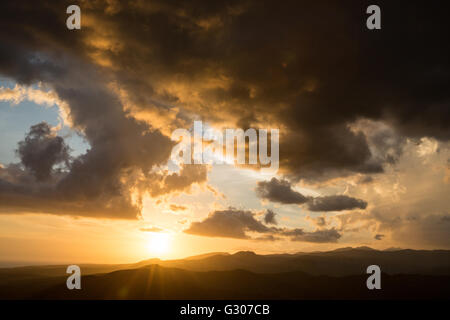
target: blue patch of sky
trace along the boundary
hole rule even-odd
[[[23,101],[15,105],[8,101],[0,101],[0,163],[4,164],[20,162],[15,152],[18,142],[24,139],[31,126],[44,121],[48,123],[52,126],[56,126],[61,123],[58,107],[56,105],[50,106],[43,106],[27,100]],[[69,127],[64,125],[57,134],[63,137],[72,150],[71,155],[75,157],[86,152],[90,145],[75,131]],[[0,78],[0,87],[15,88],[15,82],[5,78]]]

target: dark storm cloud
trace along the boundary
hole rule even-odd
[[[210,213],[208,217],[201,221],[197,222],[192,222],[188,229],[184,231],[189,234],[212,237],[218,237],[272,241],[276,241],[285,238],[295,241],[312,242],[317,243],[336,242],[341,236],[339,232],[333,228],[328,230],[326,229],[309,232],[302,229],[295,229],[271,227],[266,226],[255,218],[255,212],[239,210],[231,208],[227,210],[217,211]],[[257,234],[253,238],[252,234]]]
[[[280,180],[273,178],[269,181],[262,181],[258,182],[256,190],[257,195],[262,199],[284,204],[306,204],[309,210],[314,211],[337,211],[357,209],[365,209],[368,203],[363,200],[343,195],[337,195],[317,197],[306,197],[294,190],[289,182],[285,180]]]
[[[289,182],[285,180],[280,180],[273,178],[269,181],[262,181],[258,182],[256,189],[257,195],[262,199],[285,204],[300,204],[305,203],[308,199],[300,193],[293,190]]]
[[[442,32],[448,21],[439,1],[421,4],[402,1],[381,1],[377,3],[382,9],[382,30],[370,31],[365,28],[366,9],[370,2],[346,3],[335,1],[285,1],[282,5],[276,1],[213,2],[141,2],[121,2],[121,9],[111,11],[107,2],[86,3],[86,10],[96,19],[98,31],[110,27],[114,32],[111,38],[121,44],[119,49],[86,48],[112,61],[122,77],[122,84],[127,90],[137,93],[133,97],[144,109],[156,101],[183,106],[185,110],[211,120],[231,120],[240,125],[258,126],[268,121],[275,126],[283,126],[280,149],[282,171],[296,178],[323,178],[354,173],[379,173],[393,158],[389,155],[374,155],[364,134],[350,130],[349,124],[361,118],[386,121],[395,126],[402,135],[411,137],[432,136],[446,141],[450,136],[448,125],[449,115],[449,47]],[[165,88],[161,79],[169,84],[173,81],[178,85]]]
[[[333,195],[331,196],[315,197],[310,200],[307,205],[309,210],[314,211],[337,211],[357,209],[365,209],[368,203],[363,200],[350,197],[343,195]]]
[[[50,126],[46,123],[42,122],[31,127],[24,141],[19,142],[19,146],[17,151],[22,163],[26,169],[30,170],[37,180],[46,180],[50,178],[54,166],[61,163],[68,165],[69,161],[69,148],[65,143],[63,138],[52,134]]]
[[[30,75],[39,74],[35,81],[43,81],[51,85],[62,100],[66,101],[70,109],[70,118],[75,129],[83,133],[91,148],[84,154],[70,161],[69,172],[60,175],[53,186],[41,187],[37,181],[33,186],[33,190],[29,191],[29,186],[25,186],[22,193],[18,193],[14,190],[4,190],[5,196],[9,200],[1,205],[14,207],[13,200],[17,201],[17,208],[38,212],[95,216],[111,216],[111,218],[135,218],[140,215],[140,203],[132,201],[130,189],[135,181],[134,174],[148,171],[156,164],[161,164],[168,159],[172,144],[168,138],[147,125],[127,116],[118,100],[95,71],[91,71],[87,65],[74,59],[66,63],[64,54],[62,58],[41,56],[42,61],[29,59],[20,66],[21,72],[25,73],[30,70]],[[57,70],[64,70],[63,73],[45,70],[40,74],[42,63],[58,65]],[[8,178],[13,185],[18,183],[11,174]],[[39,197],[33,201],[33,197]],[[19,149],[23,149],[23,144]]]
[[[351,124],[360,119],[380,120],[390,124],[402,138],[430,136],[442,140],[450,139],[449,45],[446,34],[448,17],[441,2],[377,1],[382,10],[382,30],[370,31],[365,28],[367,1],[342,3],[337,1],[248,1],[124,1],[117,5],[112,1],[81,1],[82,30],[69,32],[65,26],[65,9],[73,1],[31,1],[1,2],[0,11],[0,74],[26,85],[41,81],[50,85],[62,100],[67,101],[75,128],[83,132],[92,149],[72,162],[70,173],[60,177],[57,187],[45,186],[47,196],[58,190],[60,205],[83,209],[86,200],[101,207],[104,211],[122,208],[122,216],[133,217],[139,213],[139,205],[131,202],[130,187],[135,171],[146,171],[167,159],[171,146],[170,141],[159,132],[129,116],[108,85],[114,83],[123,90],[140,111],[160,109],[163,115],[174,109],[173,126],[190,125],[190,117],[199,116],[207,121],[236,123],[241,127],[281,127],[280,154],[281,172],[292,179],[324,179],[356,173],[381,173],[385,165],[394,162],[401,149],[385,143],[386,138],[375,139],[360,130],[352,130]],[[10,209],[26,197],[31,204],[37,192],[43,202],[42,192],[14,182],[12,178],[28,179],[9,167],[1,184]],[[167,179],[168,183],[183,190],[187,187],[177,179]]]
[[[62,3],[49,5],[23,2],[19,4],[2,3],[0,34],[2,38],[0,54],[0,73],[24,85],[42,82],[50,86],[69,107],[68,113],[74,129],[82,133],[90,146],[87,152],[65,164],[68,170],[55,173],[52,181],[47,181],[56,164],[68,161],[68,151],[60,137],[52,137],[44,125],[32,126],[29,136],[19,146],[18,151],[23,167],[11,164],[0,170],[0,213],[25,212],[39,212],[85,216],[134,219],[139,216],[142,204],[139,196],[134,200],[132,193],[154,166],[167,162],[173,144],[170,139],[148,124],[138,121],[126,112],[119,98],[109,87],[110,78],[88,60],[82,51],[80,42],[84,34],[69,33],[65,26],[65,8]],[[180,174],[163,175],[159,178],[166,181],[158,194],[184,189],[197,178],[204,179],[204,170],[194,168]]]

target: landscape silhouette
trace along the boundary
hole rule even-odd
[[[0,269],[0,299],[178,299],[342,299],[450,299],[450,250],[426,250],[395,249],[380,251],[365,247],[358,248],[342,248],[333,251],[289,254],[260,255],[247,251],[243,251],[232,254],[218,252],[176,260],[151,259],[132,264],[103,265],[99,264],[80,264],[81,272],[81,290],[69,290],[66,286],[66,265],[17,267]],[[370,275],[366,273],[367,266],[375,264],[381,267],[381,290],[369,290],[366,285],[366,280]]]

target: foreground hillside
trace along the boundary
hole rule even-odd
[[[382,274],[382,290],[375,290],[371,291],[366,288],[366,276],[361,275],[341,277],[313,276],[299,272],[260,274],[242,270],[225,271],[196,272],[153,265],[131,270],[123,270],[101,275],[90,275],[82,277],[82,290],[67,290],[65,283],[65,278],[52,278],[47,282],[43,280],[31,286],[25,283],[13,288],[3,287],[0,293],[0,298],[5,299],[11,298],[28,299],[419,299],[450,298],[450,276],[398,275],[394,276]]]

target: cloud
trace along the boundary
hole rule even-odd
[[[175,173],[169,174],[164,177],[164,187],[158,192],[166,192],[181,191],[185,190],[190,187],[194,183],[201,183],[207,181],[207,175],[208,167],[204,165],[184,165],[181,170],[179,174]]]
[[[273,178],[269,181],[262,181],[258,182],[256,189],[256,193],[260,198],[274,202],[277,202],[285,204],[300,204],[304,203],[308,201],[308,199],[300,193],[293,190],[289,182],[285,180],[278,180],[277,178]]]
[[[205,220],[198,222],[192,222],[189,228],[185,230],[186,233],[212,237],[223,237],[243,239],[248,239],[249,237],[246,232],[250,231],[260,233],[266,233],[270,231],[270,229],[256,219],[251,211],[236,210],[231,208],[227,210],[215,211],[208,216]]]
[[[24,141],[20,141],[17,152],[24,167],[32,173],[38,181],[47,180],[51,177],[55,165],[62,163],[69,167],[69,148],[65,143],[63,138],[53,134],[49,125],[42,121],[41,123],[31,126],[30,130],[27,134]]]
[[[139,198],[133,199],[133,189],[138,177],[145,175],[156,165],[161,165],[169,158],[172,145],[170,139],[148,125],[138,121],[127,114],[116,95],[109,89],[103,76],[89,64],[73,57],[63,51],[56,55],[57,49],[49,47],[53,52],[42,52],[37,48],[23,46],[17,43],[20,38],[8,39],[12,41],[6,50],[1,52],[8,55],[0,61],[0,72],[26,85],[40,81],[51,87],[58,97],[68,105],[70,118],[73,128],[83,134],[90,146],[86,153],[70,161],[67,171],[60,172],[56,178],[43,184],[39,181],[49,177],[52,167],[63,160],[67,160],[67,151],[60,137],[50,137],[48,132],[34,133],[43,126],[32,127],[30,136],[18,148],[25,171],[16,166],[10,166],[2,170],[0,185],[1,212],[39,212],[85,216],[134,219],[140,216],[141,204]],[[33,177],[27,177],[28,171]],[[9,67],[5,68],[5,62]]]
[[[37,134],[33,133],[40,125],[32,127],[30,135],[17,147],[22,163],[6,165],[0,172],[0,213],[38,212],[81,216],[135,219],[141,215],[142,195],[148,193],[156,196],[176,191],[181,192],[189,189],[190,184],[206,180],[206,168],[193,166],[178,173],[160,172],[156,178],[160,183],[152,184],[144,181],[155,177],[153,170],[167,162],[174,143],[157,128],[132,116],[114,86],[115,79],[102,69],[96,67],[98,61],[91,60],[93,53],[86,46],[85,38],[81,33],[71,41],[61,40],[72,38],[64,26],[65,4],[36,6],[31,2],[25,2],[20,5],[2,4],[1,23],[18,31],[13,35],[0,31],[3,40],[0,46],[0,73],[18,83],[14,89],[1,88],[0,99],[17,103],[25,99],[44,104],[57,103],[60,108],[67,108],[67,116],[72,128],[82,134],[90,146],[86,153],[73,159],[68,159],[68,150],[62,138],[45,132]],[[36,19],[31,25],[18,23],[10,18],[12,13],[26,17],[32,14]],[[49,91],[31,88],[38,83],[43,83]],[[83,15],[88,16],[89,5],[83,8]],[[65,170],[57,169],[60,164],[65,164]],[[87,26],[86,32],[95,37]]]
[[[204,181],[204,169],[196,168],[191,172],[154,174],[154,168],[164,164],[173,145],[164,132],[173,128],[191,126],[193,118],[201,118],[215,125],[262,128],[280,128],[280,172],[291,181],[323,181],[355,174],[381,175],[395,165],[404,151],[403,144],[408,139],[434,138],[440,142],[450,139],[449,120],[449,49],[441,43],[448,18],[438,3],[403,3],[383,0],[378,4],[390,14],[383,17],[384,28],[379,32],[371,32],[360,26],[368,3],[352,4],[291,1],[280,6],[279,2],[249,0],[224,2],[151,1],[124,1],[117,5],[102,1],[82,1],[82,31],[71,32],[64,28],[68,2],[43,2],[37,7],[34,1],[2,2],[0,10],[0,74],[27,88],[41,81],[48,86],[58,99],[68,105],[68,115],[74,128],[84,135],[91,147],[87,153],[71,161],[69,172],[52,172],[53,180],[39,182],[20,165],[10,164],[0,170],[0,210],[4,212],[30,211],[97,216],[134,218],[140,214],[141,196],[145,191],[157,196],[174,191],[181,192],[189,190],[189,182]],[[261,187],[261,195],[270,202],[306,204],[305,197],[280,181]],[[439,213],[434,204],[422,207],[422,212]],[[414,16],[416,20],[404,23],[398,16]],[[320,199],[319,203],[329,208],[330,199]],[[421,197],[436,192],[430,187]],[[275,190],[285,190],[287,195],[276,194]],[[405,30],[417,36],[406,38]],[[399,208],[391,208],[389,216]]]
[[[175,211],[183,211],[187,209],[187,207],[185,206],[180,205],[170,204],[170,210]]]
[[[49,90],[44,90],[40,84],[37,88],[22,86],[16,84],[14,88],[0,87],[0,101],[8,101],[14,105],[18,104],[25,100],[33,101],[34,103],[47,106],[60,105],[60,106],[64,104],[53,91]]]
[[[374,237],[375,240],[382,240],[385,236],[386,235],[380,234],[376,234]]]
[[[450,248],[450,240],[448,235],[450,234],[450,215],[447,213],[442,213],[440,214],[434,214],[412,215],[408,217],[400,218],[399,222],[397,225],[389,227],[384,225],[382,230],[390,231],[394,240],[401,243],[405,243],[411,246],[419,246],[429,248]]]
[[[266,214],[264,216],[264,223],[267,224],[272,224],[276,225],[277,223],[276,218],[275,220],[276,213],[271,210],[267,210]]]
[[[3,4],[1,21],[16,31],[13,36],[4,29],[2,36],[5,51],[1,49],[4,73],[15,74],[20,81],[27,81],[44,71],[64,73],[64,68],[43,63],[38,71],[26,74],[19,66],[25,65],[29,56],[21,52],[48,52],[59,48],[108,71],[118,85],[128,96],[134,112],[162,116],[170,114],[170,126],[184,125],[196,114],[215,123],[227,122],[245,126],[269,126],[283,127],[280,149],[281,170],[293,178],[324,179],[356,173],[381,173],[392,160],[392,153],[383,147],[385,139],[371,139],[364,133],[351,130],[350,125],[359,119],[371,119],[392,124],[401,136],[414,137],[431,136],[445,141],[450,137],[447,125],[449,96],[443,88],[448,81],[448,50],[442,50],[440,32],[446,25],[446,17],[437,4],[410,3],[406,7],[393,1],[382,1],[379,5],[392,15],[383,17],[383,23],[389,26],[389,32],[368,33],[361,25],[367,3],[342,5],[330,3],[326,6],[305,1],[291,1],[280,7],[278,2],[270,1],[262,5],[259,1],[250,0],[243,3],[235,1],[199,5],[195,3],[157,1],[152,3],[125,1],[118,6],[112,6],[107,2],[83,2],[82,32],[69,34],[60,26],[64,18],[65,3],[35,9],[34,2]],[[421,24],[400,22],[394,17],[406,15],[419,17]],[[414,40],[403,36],[405,28],[418,36]],[[379,144],[382,154],[374,151],[370,144]],[[317,17],[329,22],[326,26],[317,22]],[[9,64],[11,58],[25,63]],[[339,36],[329,32],[330,24]],[[20,22],[13,19],[16,15],[23,17]]]
[[[387,155],[376,154],[369,144],[385,142],[376,139],[372,141],[362,132],[353,132],[348,126],[361,117],[392,123],[402,135],[412,137],[427,135],[448,140],[449,132],[446,126],[448,95],[442,94],[448,75],[447,51],[442,49],[439,32],[445,25],[446,18],[434,4],[408,4],[407,9],[397,3],[383,1],[380,5],[393,15],[383,18],[391,32],[367,33],[367,29],[359,27],[366,4],[354,5],[328,4],[326,8],[322,5],[301,1],[286,3],[281,9],[276,1],[268,1],[264,6],[256,1],[218,3],[214,5],[203,4],[201,11],[195,4],[176,1],[172,3],[160,2],[149,4],[141,2],[125,2],[119,14],[104,14],[109,10],[107,4],[101,2],[90,4],[86,10],[95,25],[90,32],[104,40],[101,46],[85,38],[86,45],[77,49],[105,66],[111,65],[121,77],[120,81],[125,90],[135,93],[132,97],[138,109],[145,110],[160,105],[176,104],[183,107],[185,114],[198,114],[215,122],[227,121],[244,126],[258,126],[268,124],[284,128],[280,147],[282,171],[296,178],[322,179],[354,173],[380,173],[392,158]],[[407,24],[408,31],[422,35],[413,40],[403,36],[405,26],[393,17],[404,15],[405,9],[408,15],[420,17],[421,25]],[[327,26],[317,23],[317,15],[329,22]],[[341,37],[328,32],[331,24]],[[304,12],[294,17],[291,12]],[[128,24],[132,17],[135,24]]]
[[[307,204],[309,211],[337,211],[359,209],[365,209],[367,206],[367,202],[363,201],[365,200],[358,199],[343,195],[334,195],[330,196],[325,196],[312,198]]]
[[[369,176],[362,176],[364,177],[360,177],[357,182],[360,184],[368,184],[373,182],[374,181],[373,177]]]
[[[301,229],[296,229],[283,232],[283,235],[289,236],[292,241],[312,242],[317,243],[333,243],[338,241],[341,237],[341,234],[334,228],[329,229],[320,229],[313,232],[306,232]]]
[[[317,243],[336,242],[342,236],[335,228],[329,229],[317,230],[310,232],[298,228],[296,229],[268,227],[254,217],[256,214],[250,211],[246,211],[229,208],[231,209],[211,212],[204,220],[197,222],[192,222],[190,226],[184,231],[189,234],[212,237],[220,237],[266,241],[275,241],[286,238],[292,241],[312,242]],[[267,212],[265,217],[271,213]]]
[[[395,167],[391,168],[383,175],[378,176],[372,183],[364,185],[354,184],[350,181],[344,185],[348,192],[356,197],[363,197],[372,205],[363,212],[358,210],[335,215],[340,231],[347,234],[356,233],[350,236],[366,237],[370,234],[373,240],[373,235],[380,234],[385,235],[384,242],[389,241],[389,245],[401,247],[409,247],[425,249],[450,248],[449,242],[450,224],[445,222],[449,215],[447,195],[449,191],[449,183],[444,179],[448,165],[450,150],[449,144],[440,142],[435,146],[433,141],[410,140],[406,142],[402,154],[396,162]],[[428,152],[423,152],[424,148],[423,142]]]
[[[325,216],[321,216],[314,218],[307,216],[309,217],[305,218],[313,222],[313,224],[320,228],[324,227],[328,224],[327,223]]]
[[[306,204],[310,211],[337,211],[357,209],[365,209],[368,203],[363,200],[358,199],[343,195],[337,195],[317,197],[305,197],[300,193],[292,189],[291,184],[286,180],[278,180],[277,178],[273,178],[269,181],[261,181],[257,183],[256,192],[260,198],[274,202],[285,204]]]
[[[179,172],[170,172],[166,170],[161,172],[151,173],[145,176],[145,178],[140,180],[139,184],[139,188],[144,191],[148,191],[151,196],[156,197],[170,193],[177,192],[188,192],[193,184],[201,184],[207,181],[208,165],[199,165],[193,164],[191,165],[182,165]]]

